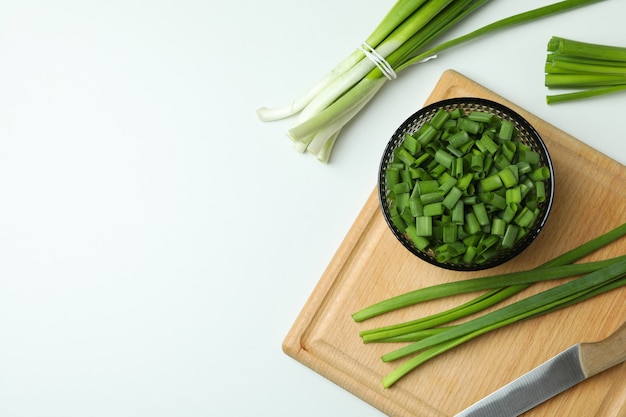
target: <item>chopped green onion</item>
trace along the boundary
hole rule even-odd
[[[403,147],[410,153],[408,154],[413,154],[417,153],[420,149],[420,143],[413,136],[406,134],[408,135],[405,135],[403,143]]]
[[[448,209],[451,210],[456,206],[462,196],[462,191],[455,186],[453,186],[447,194],[443,200],[442,204]]]
[[[420,236],[418,232],[417,231],[416,226],[412,225],[410,225],[406,227],[406,233],[416,246],[418,248],[423,249],[428,246],[429,242],[429,240],[423,236]]]
[[[435,160],[448,169],[451,169],[453,161],[454,161],[454,157],[442,149],[438,149],[435,154]]]
[[[550,172],[548,168],[544,166],[542,166],[531,172],[529,176],[533,181],[544,180],[549,178],[550,176]]]
[[[444,212],[444,207],[442,203],[440,202],[434,202],[436,203],[431,203],[424,206],[424,215],[427,216],[441,216]]]
[[[519,164],[520,163],[524,164],[524,163],[532,165],[536,165],[539,163],[540,159],[540,155],[536,152],[531,150],[521,149],[520,149],[518,153]]]
[[[414,217],[422,216],[423,214],[423,204],[420,198],[418,197],[410,196],[409,199],[408,204],[411,215]]]
[[[486,112],[477,111],[473,111],[467,116],[470,120],[482,123],[489,124],[491,123],[494,117],[492,113]]]
[[[395,184],[391,189],[393,193],[398,194],[408,193],[410,191],[410,187],[408,183],[404,182],[400,182],[400,183]]]
[[[429,204],[443,201],[444,197],[444,193],[443,192],[438,190],[430,193],[422,194],[419,197],[420,201],[425,205]]]
[[[515,142],[514,142],[510,140],[507,141],[502,143],[502,154],[509,162],[514,158],[516,151],[517,151]]]
[[[417,191],[420,195],[427,194],[440,191],[439,188],[439,184],[437,180],[431,180],[425,180],[419,181],[416,183]]]
[[[483,127],[485,123],[480,123],[477,121],[472,120],[467,117],[463,117],[458,119],[457,124],[458,129],[475,135],[482,131]]]
[[[527,207],[523,207],[522,209],[517,215],[514,220],[515,224],[516,224],[521,227],[525,228],[534,221],[536,216],[535,212],[531,210]]]
[[[546,198],[545,189],[545,185],[543,181],[536,181],[535,184],[535,188],[536,198],[539,203],[544,202]]]
[[[485,159],[483,154],[479,152],[475,152],[471,154],[470,161],[470,169],[475,172],[481,172],[483,171],[484,159]],[[499,188],[499,183],[498,186]]]
[[[507,205],[517,204],[521,203],[522,199],[521,187],[515,187],[513,188],[507,189],[505,195],[505,200]]]
[[[517,240],[518,235],[520,230],[519,226],[512,224],[507,224],[505,232],[502,241],[502,246],[509,248],[513,247]]]
[[[468,143],[473,139],[471,137],[466,130],[460,130],[455,133],[447,138],[447,139],[451,146],[456,147],[454,148],[459,148]]]
[[[485,203],[490,211],[501,211],[506,209],[506,205],[507,203],[504,197],[500,194],[493,192],[489,192],[485,193],[479,193],[479,199]]]
[[[452,209],[451,218],[452,222],[458,225],[463,225],[465,222],[465,218],[464,214],[465,212],[464,203],[462,200],[458,200]],[[444,201],[444,206],[445,204],[445,199]]]
[[[477,142],[476,145],[483,153],[486,152],[492,155],[493,155],[498,151],[500,147],[498,145],[491,137],[487,135],[483,135]]]
[[[473,174],[469,173],[459,179],[456,185],[459,189],[463,191],[467,191],[470,186],[472,186]]]
[[[485,207],[484,203],[481,202],[473,205],[472,208],[478,222],[481,226],[485,226],[490,224],[490,218]]]
[[[445,243],[452,243],[457,242],[457,225],[453,223],[444,223],[443,228],[443,236],[442,241]],[[462,250],[459,254],[464,252],[465,251],[465,247],[463,245]]]
[[[457,180],[463,177],[465,169],[464,168],[464,159],[460,157],[459,156],[456,160],[451,173]]]
[[[403,148],[398,149],[397,155],[398,159],[402,161],[406,166],[412,166],[415,161],[415,159],[407,149],[409,148],[407,147]],[[414,147],[417,149],[417,146]],[[406,138],[405,141],[406,143]],[[404,141],[403,144],[404,146]]]
[[[510,188],[518,184],[518,173],[516,165],[509,165],[497,174],[506,188]],[[549,178],[549,171],[548,169],[547,177],[543,178],[532,178],[535,180],[541,179],[545,179]]]
[[[465,217],[466,232],[471,235],[479,233],[482,229],[480,224],[474,212],[468,212]]]
[[[503,186],[503,184],[502,180],[500,176],[496,174],[495,174],[481,180],[480,183],[482,190],[487,192],[496,190]]]
[[[492,220],[491,233],[497,236],[501,236],[504,237],[507,226],[507,224],[502,218],[496,217]],[[505,244],[505,239],[502,240],[502,245],[505,247],[512,247]]]
[[[500,130],[498,132],[498,139],[503,140],[507,140],[507,141],[512,139],[515,129],[514,125],[511,121],[507,120],[503,120],[501,124]]]
[[[450,117],[450,114],[446,111],[444,109],[440,109],[433,117],[430,123],[433,128],[438,130],[442,128],[445,123],[447,122]]]
[[[457,183],[457,179],[453,176],[451,175],[446,172],[440,176],[439,180],[440,186],[439,185],[439,190],[444,193],[448,193],[456,184]]]
[[[433,227],[432,216],[429,216],[425,214],[416,218],[416,232],[417,236],[425,237],[432,236],[433,232]]]

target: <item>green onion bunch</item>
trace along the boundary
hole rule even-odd
[[[511,324],[541,316],[581,302],[596,296],[626,285],[626,254],[600,261],[576,263],[577,261],[626,235],[625,223],[531,270],[445,283],[419,289],[384,300],[356,312],[351,317],[358,322],[416,304],[455,295],[479,291],[486,291],[470,301],[448,310],[410,321],[372,329],[363,330],[359,334],[364,343],[389,343],[408,342],[407,344],[382,356],[382,362],[391,362],[404,358],[409,358],[383,378],[382,385],[387,389],[426,361],[484,334]],[[463,322],[458,320],[483,311],[526,289],[534,283],[562,278],[574,278],[549,289]]]
[[[563,89],[574,90],[566,93],[547,95],[547,104],[553,104],[599,96],[626,90],[626,47],[588,43],[554,36],[550,40],[547,47],[548,53],[545,65],[545,86],[552,90]]]
[[[567,0],[502,19],[465,35],[432,47],[434,41],[488,1],[486,0],[398,0],[364,43],[368,48],[358,47],[328,74],[301,96],[285,106],[273,108],[259,108],[256,115],[264,122],[298,116],[296,125],[289,130],[288,134],[299,151],[307,151],[323,162],[327,162],[330,158],[333,147],[343,127],[358,114],[363,107],[371,100],[387,81],[408,67],[434,56],[439,52],[493,31],[596,2],[602,0]]]

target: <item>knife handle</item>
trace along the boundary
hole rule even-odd
[[[605,339],[594,343],[580,343],[580,357],[581,369],[587,378],[597,374],[626,360],[626,322],[624,322],[617,330]]]

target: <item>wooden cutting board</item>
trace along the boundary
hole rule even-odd
[[[425,104],[451,97],[473,96],[487,98],[511,107],[529,120],[543,137],[553,160],[556,180],[554,206],[546,226],[536,241],[518,257],[499,267],[484,272],[460,272],[443,270],[429,265],[415,257],[402,247],[389,230],[379,209],[376,190],[372,193],[323,275],[283,343],[285,353],[387,414],[391,416],[451,416],[575,343],[602,339],[616,329],[626,318],[626,287],[621,288],[554,313],[493,331],[428,361],[389,389],[382,388],[381,379],[399,364],[381,362],[380,356],[403,344],[363,344],[357,333],[362,330],[406,321],[453,307],[478,295],[470,294],[433,301],[387,314],[361,323],[354,323],[352,313],[377,301],[415,289],[444,282],[532,268],[626,222],[626,167],[453,70],[447,70],[442,76]],[[526,413],[527,417],[583,416],[626,417],[626,362],[584,382]],[[585,259],[604,259],[626,253],[626,238],[622,238]],[[504,303],[509,303],[558,284],[554,282],[537,284]]]

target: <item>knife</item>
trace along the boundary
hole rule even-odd
[[[605,339],[594,343],[579,343],[569,348],[491,394],[459,413],[454,417],[515,417],[585,380],[626,360],[626,321],[615,332]]]

